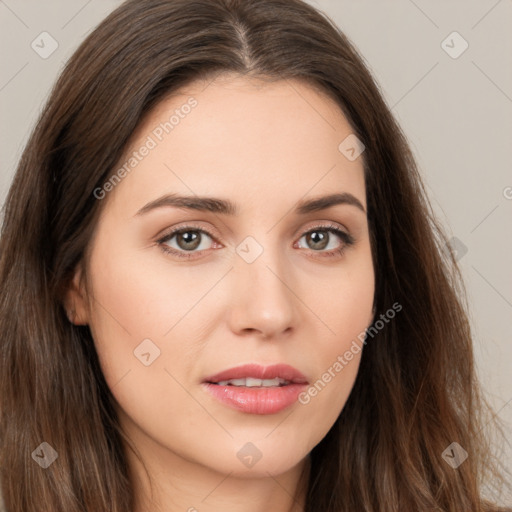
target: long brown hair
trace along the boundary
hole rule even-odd
[[[499,510],[481,497],[484,482],[500,482],[499,464],[487,435],[491,413],[476,380],[464,287],[454,256],[445,250],[448,240],[434,217],[407,142],[358,53],[340,30],[324,15],[300,0],[130,0],[119,7],[91,33],[71,58],[55,86],[23,154],[7,198],[0,242],[0,412],[0,456],[2,489],[7,511],[126,512],[133,510],[133,492],[124,449],[129,442],[120,429],[111,394],[102,375],[89,328],[70,324],[63,306],[63,293],[77,265],[83,261],[103,203],[93,193],[111,177],[132,135],[144,116],[165,96],[192,81],[230,72],[273,80],[302,79],[334,99],[365,146],[364,159],[368,215],[376,280],[376,318],[397,302],[404,308],[396,318],[367,342],[352,393],[334,426],[312,451],[306,502],[306,512],[445,510],[449,512]],[[45,441],[58,452],[58,460],[43,471],[30,454]],[[443,451],[455,441],[470,455],[456,470],[443,459]]]

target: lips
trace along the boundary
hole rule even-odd
[[[288,384],[307,384],[308,382],[305,376],[298,369],[286,364],[278,364],[265,367],[255,364],[250,364],[229,369],[208,377],[202,382],[215,384],[236,379],[254,379],[263,380],[282,379]]]
[[[268,415],[280,412],[296,403],[299,395],[307,387],[308,382],[303,374],[291,366],[283,364],[279,364],[266,367],[254,364],[249,364],[226,370],[206,378],[201,384],[205,392],[218,401],[228,407],[247,414]]]

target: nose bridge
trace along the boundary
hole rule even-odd
[[[276,242],[271,244],[272,236],[267,236],[264,243],[260,243],[254,237],[247,237],[237,246],[234,266],[232,306],[232,321],[234,330],[258,330],[266,336],[273,336],[278,335],[294,325],[296,320],[297,308],[296,300],[291,290],[293,285],[287,282],[291,279],[291,273],[286,271],[287,267],[285,260],[286,256]]]

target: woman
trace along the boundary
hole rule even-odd
[[[72,57],[55,88],[22,157],[7,200],[0,249],[2,359],[0,445],[3,496],[8,511],[129,511],[162,510],[327,511],[500,510],[482,497],[483,483],[498,485],[500,476],[485,436],[487,410],[476,380],[462,283],[454,258],[442,255],[446,238],[433,216],[407,143],[356,50],[324,16],[299,0],[131,0],[115,11],[92,33]]]

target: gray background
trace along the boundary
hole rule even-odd
[[[512,164],[512,0],[435,0],[310,0],[311,4],[326,12],[356,44],[381,86],[384,95],[407,135],[426,181],[433,207],[455,242],[468,290],[475,340],[475,351],[481,380],[488,397],[512,438],[512,347],[510,342],[512,329]],[[121,1],[115,0],[0,0],[0,113],[2,121],[0,125],[0,205],[3,203],[24,143],[63,64],[84,38]],[[45,60],[30,47],[44,30],[58,42],[58,49]],[[502,459],[512,469],[512,446],[505,443]],[[458,56],[466,40],[468,49]],[[455,31],[462,37],[450,35]]]

